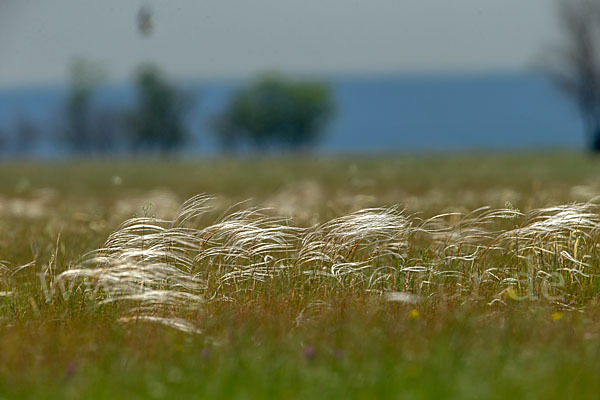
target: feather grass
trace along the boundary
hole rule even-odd
[[[600,237],[600,218],[596,203],[580,203],[536,210],[525,214],[511,208],[499,209],[481,208],[465,214],[447,213],[424,220],[415,215],[407,215],[399,208],[374,208],[366,209],[307,228],[293,226],[290,219],[270,216],[267,209],[245,208],[240,203],[219,216],[210,204],[211,197],[198,195],[185,202],[171,221],[144,217],[129,219],[110,235],[102,248],[84,257],[77,265],[58,276],[54,285],[67,281],[82,283],[84,292],[100,304],[117,302],[125,305],[126,314],[120,321],[128,322],[140,320],[158,323],[188,332],[201,332],[186,316],[189,311],[203,306],[206,302],[235,301],[263,284],[281,281],[303,284],[316,291],[324,288],[329,293],[349,289],[382,294],[387,301],[411,303],[424,300],[443,301],[447,295],[462,301],[484,301],[492,306],[514,300],[546,301],[565,307],[577,307],[592,299],[598,286],[597,248]],[[313,302],[303,309],[310,310],[323,303]],[[302,311],[296,320],[298,324],[309,312]]]

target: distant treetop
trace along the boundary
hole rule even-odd
[[[277,74],[268,74],[260,77],[247,86],[241,88],[237,91],[224,111],[215,118],[214,125],[217,136],[225,149],[230,150],[241,142],[245,142],[262,151],[272,148],[295,149],[309,148],[318,142],[334,111],[334,107],[330,87],[323,82],[308,80],[296,80]]]

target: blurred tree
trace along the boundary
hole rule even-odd
[[[191,98],[180,91],[171,84],[156,67],[147,65],[140,68],[135,76],[135,85],[137,96],[137,104],[135,109],[130,112],[129,117],[133,145],[136,150],[157,150],[164,153],[175,150],[183,144],[188,135],[184,122],[191,105]]]
[[[109,106],[95,109],[91,119],[93,124],[92,133],[92,146],[95,152],[105,154],[115,152],[120,144],[125,144],[126,134],[124,130],[124,119],[122,111]]]
[[[70,71],[70,80],[69,89],[65,106],[66,116],[66,127],[64,135],[67,142],[74,151],[82,153],[88,153],[94,151],[94,142],[99,140],[95,137],[93,118],[93,98],[96,91],[105,78],[104,70],[96,64],[82,59],[77,59],[71,64]]]
[[[321,136],[323,130],[333,114],[334,107],[329,87],[325,83],[310,81],[295,81],[280,75],[271,74],[260,78],[250,85],[239,90],[224,111],[214,119],[215,132],[225,150],[231,150],[241,141],[247,141],[260,150],[265,150],[272,145],[290,149],[307,148],[316,143]]]
[[[14,148],[15,153],[22,156],[32,152],[34,146],[38,138],[38,130],[33,121],[22,115],[17,118],[14,130],[15,131]]]
[[[552,51],[552,58],[548,61],[546,70],[558,88],[575,102],[582,116],[587,135],[588,145],[593,152],[600,152],[600,10],[600,0],[560,0],[558,12],[564,40],[560,46]]]
[[[0,126],[0,154],[4,154],[6,150],[8,139],[7,130],[3,127],[5,126]]]

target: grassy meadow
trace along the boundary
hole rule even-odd
[[[319,158],[168,160],[82,160],[71,162],[7,162],[0,164],[0,398],[38,399],[257,398],[539,399],[598,398],[600,391],[600,213],[600,159],[582,154],[537,154]]]

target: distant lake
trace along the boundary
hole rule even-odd
[[[492,75],[410,75],[336,78],[330,80],[337,106],[336,116],[318,150],[323,153],[460,151],[477,150],[523,150],[534,149],[581,148],[586,144],[576,109],[555,90],[545,77],[533,74],[496,74]],[[58,114],[66,92],[63,86],[0,89],[0,127],[9,128],[17,116],[24,116],[39,123],[47,137],[58,122]],[[220,110],[237,86],[234,82],[195,82],[180,84],[198,99],[188,121],[193,137],[185,152],[197,154],[213,154],[219,149],[211,135],[208,121],[211,115]],[[134,99],[131,88],[123,84],[103,88],[97,98],[99,103],[123,107],[130,105]],[[35,153],[42,156],[60,154],[60,150],[54,141],[47,139],[36,149]]]

